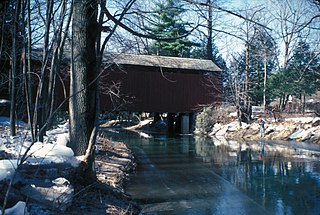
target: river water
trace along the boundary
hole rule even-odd
[[[220,140],[214,140],[210,138],[196,138],[192,136],[183,136],[172,138],[164,136],[151,136],[144,138],[135,133],[116,132],[108,135],[111,139],[127,143],[136,156],[138,164],[137,168],[126,187],[126,192],[141,203],[142,209],[141,214],[249,214],[320,214],[320,147],[316,145],[309,145],[301,143],[261,141],[244,142]]]

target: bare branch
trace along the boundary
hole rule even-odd
[[[203,6],[212,7],[218,10],[225,12],[242,19],[248,21],[265,28],[271,31],[272,31],[272,29],[252,19],[250,19],[237,13],[230,10],[225,9],[216,5],[204,3],[198,2],[195,0],[183,0],[190,3],[199,5]]]
[[[150,34],[145,34],[137,32],[120,21],[113,16],[105,6],[106,5],[101,5],[103,11],[107,17],[108,18],[114,22],[114,23],[127,31],[132,34],[136,36],[145,38],[152,39],[160,41],[173,41],[175,40],[184,38],[192,33],[198,26],[198,25],[196,26],[187,33],[187,34],[172,38],[166,38],[160,37],[156,35],[149,33]]]

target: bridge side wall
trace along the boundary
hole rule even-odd
[[[201,106],[221,102],[221,92],[220,77],[219,73],[213,73],[209,81],[209,77],[204,71],[194,71],[171,69],[152,67],[130,66],[124,66],[120,67],[114,67],[107,71],[107,75],[102,78],[101,82],[110,86],[115,83],[119,85],[120,99],[114,100],[118,98],[109,99],[111,98],[103,94],[101,101],[103,111],[113,110],[135,112],[150,112],[177,113],[181,112],[186,113],[196,112],[201,109]]]

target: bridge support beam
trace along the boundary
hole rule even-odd
[[[153,114],[153,122],[155,123],[161,120],[161,118],[160,113],[156,112],[154,113]]]
[[[168,134],[170,135],[174,135],[175,131],[175,114],[173,113],[168,113],[167,118],[167,122]]]
[[[180,119],[180,123],[181,127],[180,132],[182,134],[189,134],[190,132],[190,126],[189,122],[190,122],[189,114],[183,113],[182,115],[181,113]]]
[[[196,113],[189,113],[189,132],[192,133],[194,132],[195,128],[196,117]]]

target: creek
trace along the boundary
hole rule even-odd
[[[115,141],[124,141],[132,150],[136,157],[138,165],[127,184],[125,190],[133,198],[140,202],[142,209],[141,214],[258,214],[320,214],[320,146],[293,142],[267,141],[262,140],[246,142],[219,140],[214,140],[210,138],[196,138],[192,136],[180,136],[172,138],[162,135],[149,136],[145,134],[143,139],[138,133],[106,130],[107,137]]]

